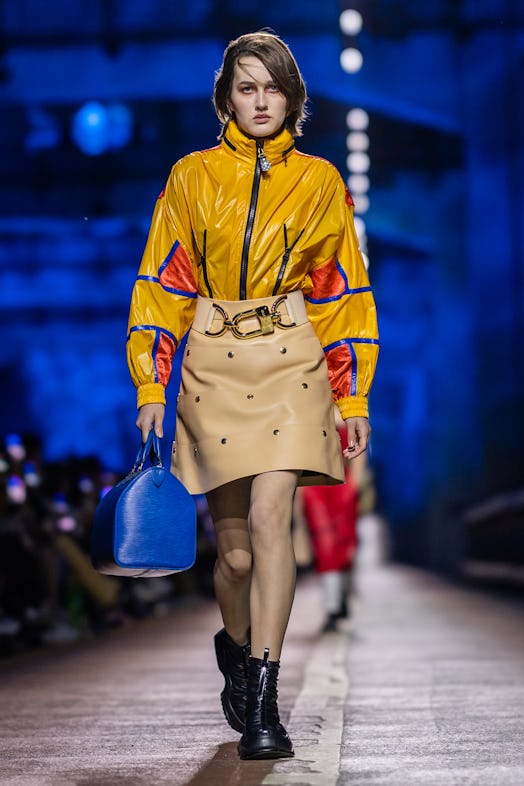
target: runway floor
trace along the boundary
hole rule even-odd
[[[322,614],[318,583],[313,575],[300,580],[282,662],[280,688],[281,713],[295,744],[296,758],[274,762],[240,762],[235,748],[239,736],[224,723],[218,696],[223,684],[215,664],[211,637],[221,624],[214,602],[200,600],[177,609],[164,618],[140,621],[95,639],[0,662],[0,783],[15,786],[262,786],[522,786],[524,782],[524,603],[478,590],[458,586],[423,571],[381,562],[376,519],[365,520],[351,621],[340,632],[321,635]]]

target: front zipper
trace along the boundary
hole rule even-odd
[[[242,250],[240,281],[239,299],[243,300],[247,298],[246,289],[248,258],[251,239],[257,204],[261,176],[263,169],[263,159],[268,163],[263,151],[263,143],[257,140],[256,145],[257,156],[248,215]]]
[[[286,224],[283,225],[284,237],[284,246],[285,250],[283,255],[281,264],[275,285],[272,292],[272,296],[276,295],[279,289],[292,251],[298,241],[303,233],[304,229],[300,231],[291,246],[288,246],[288,237]]]

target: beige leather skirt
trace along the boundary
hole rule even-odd
[[[193,495],[202,493],[239,478],[277,470],[301,470],[299,485],[332,484],[344,482],[344,469],[340,441],[335,424],[332,396],[323,349],[306,315],[302,292],[295,292],[284,296],[242,301],[221,301],[198,298],[195,317],[188,339],[182,364],[180,391],[177,406],[176,432],[172,458],[172,471]]]

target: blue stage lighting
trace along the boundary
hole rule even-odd
[[[72,123],[72,138],[80,150],[87,155],[96,156],[111,150],[121,149],[130,142],[133,128],[133,118],[130,110],[124,104],[113,104],[106,106],[96,101],[90,101],[83,105],[74,115]]]
[[[109,126],[108,113],[105,107],[100,103],[96,101],[91,101],[86,103],[75,113],[72,123],[72,138],[80,150],[87,155],[99,155],[105,152],[109,146]]]
[[[109,146],[113,149],[120,149],[126,146],[131,140],[133,125],[133,119],[130,111],[124,104],[113,104],[107,108],[107,112],[109,127]]]

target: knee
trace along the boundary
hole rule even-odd
[[[252,566],[252,557],[251,553],[243,549],[235,548],[224,553],[221,558],[221,562],[227,573],[230,580],[237,581],[241,581],[247,578],[250,574]]]
[[[253,503],[250,510],[249,521],[250,531],[252,540],[262,545],[266,544],[271,545],[276,539],[290,537],[291,511],[288,506],[282,504],[278,501],[273,502],[261,499]]]

